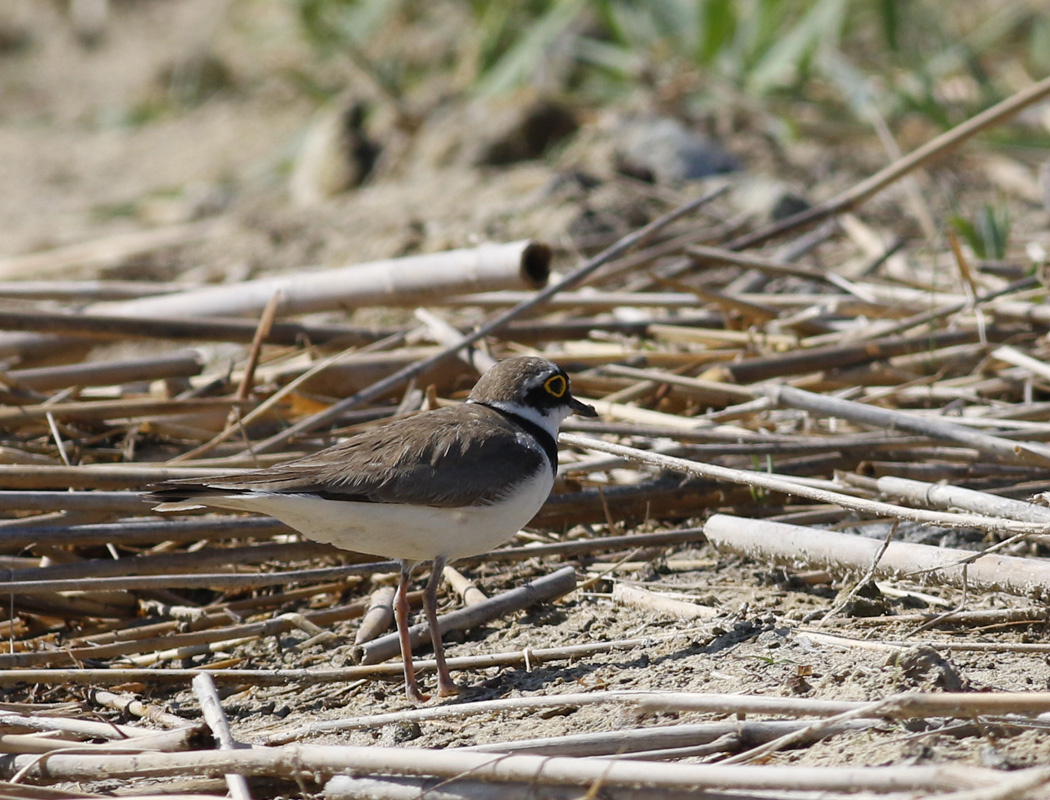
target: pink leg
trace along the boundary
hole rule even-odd
[[[410,609],[407,596],[410,577],[415,564],[414,562],[402,561],[400,578],[395,605],[395,617],[398,630],[406,685],[406,694],[411,701],[418,704],[423,703],[431,698],[421,693],[415,675],[412,660],[411,644],[408,631],[410,626]]]
[[[437,591],[446,561],[445,557],[441,556],[434,559],[431,575],[425,588],[424,595],[424,610],[431,634],[438,675],[438,695],[444,697],[459,694],[460,690],[451,677],[446,663],[442,640],[437,618]]]

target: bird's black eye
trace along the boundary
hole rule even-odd
[[[568,386],[567,379],[562,375],[555,375],[548,379],[543,384],[546,391],[555,398],[562,398],[566,393]]]

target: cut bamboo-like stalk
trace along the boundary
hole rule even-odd
[[[605,309],[619,307],[652,307],[666,309],[695,309],[699,303],[697,297],[692,293],[669,292],[654,293],[646,292],[615,292],[586,290],[562,292],[548,301],[546,305],[552,309],[567,308]],[[530,294],[520,291],[506,290],[443,297],[429,302],[433,305],[496,307],[516,305],[529,299]]]
[[[265,539],[273,536],[292,534],[292,529],[270,517],[223,517],[211,516],[173,520],[132,520],[110,523],[75,525],[30,525],[21,520],[10,520],[0,525],[0,545],[8,548],[25,547],[41,541],[63,546],[84,547],[110,544],[121,545],[152,544],[167,542],[184,544],[205,540],[215,542],[232,539],[245,538]]]
[[[101,583],[93,586],[90,581],[108,577],[133,579],[153,575],[173,577],[180,572],[200,573],[213,569],[232,573],[249,564],[260,564],[272,559],[289,560],[329,556],[336,552],[330,545],[313,542],[296,542],[292,543],[267,543],[225,548],[215,548],[195,553],[181,552],[140,555],[120,560],[96,559],[40,567],[9,570],[6,576],[9,582],[5,588],[16,585],[22,581],[84,580],[84,585],[70,589],[78,591],[105,591],[112,588]]]
[[[874,570],[874,577],[906,579],[922,583],[934,583],[983,592],[1000,592],[1039,599],[1050,597],[1050,564],[1039,560],[987,554],[973,561],[976,554],[970,551],[891,541]],[[753,559],[833,570],[864,571],[871,566],[882,544],[879,540],[761,520],[753,520],[717,513],[706,522],[705,530],[708,540],[717,548],[742,554]]]
[[[694,747],[726,740],[725,750],[734,751],[746,746],[753,746],[805,728],[812,723],[803,720],[754,721],[738,719],[730,721],[629,728],[497,742],[463,748],[472,752],[499,752],[541,755],[581,757],[630,754],[635,758],[659,759],[646,752]],[[884,723],[876,718],[846,722],[824,729],[810,737],[808,743],[849,731],[862,731]]]
[[[432,297],[467,291],[484,291],[507,288],[541,288],[548,280],[551,249],[543,243],[526,240],[505,244],[484,244],[474,248],[384,260],[336,268],[290,274],[118,303],[95,304],[88,309],[104,313],[139,315],[160,314],[171,317],[245,316],[259,314],[275,294],[281,295],[277,313],[282,316],[353,307],[424,302]]]
[[[87,312],[118,316],[194,318],[216,316],[258,316],[275,294],[280,295],[278,314],[282,316],[311,312],[377,305],[419,304],[450,293],[511,288],[542,288],[548,280],[551,251],[546,244],[527,240],[504,244],[487,244],[472,248],[285,275],[119,302],[96,303],[87,307]],[[0,334],[0,355],[33,354],[55,349],[56,338],[37,334]]]
[[[372,641],[389,630],[394,618],[393,606],[395,591],[393,586],[382,586],[374,591],[370,596],[367,610],[363,616],[354,640],[355,645],[360,645],[368,641]]]
[[[891,476],[877,478],[876,485],[882,495],[898,497],[940,508],[955,508],[991,516],[1000,516],[1023,521],[1050,523],[1050,508],[961,487],[937,483],[931,483]]]
[[[466,606],[478,605],[489,599],[473,582],[452,566],[446,565],[443,571],[443,576]]]
[[[716,617],[720,612],[715,608],[708,606],[703,606],[652,592],[643,588],[617,583],[613,588],[612,598],[615,602],[654,612],[668,614],[675,617],[687,619],[710,619]]]
[[[0,496],[0,512],[21,511],[47,512],[60,511],[72,512],[135,513],[145,513],[151,505],[141,494],[130,492],[6,491],[1,491]]]

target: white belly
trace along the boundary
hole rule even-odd
[[[451,560],[487,551],[508,540],[532,519],[548,497],[553,485],[553,476],[545,469],[499,504],[455,509],[325,500],[305,495],[259,492],[202,499],[193,504],[260,513],[276,518],[312,540],[331,544],[342,549],[389,558],[417,561],[429,560],[441,555]]]

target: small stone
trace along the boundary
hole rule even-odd
[[[739,170],[741,165],[736,158],[724,150],[720,145],[676,119],[664,117],[654,117],[627,123],[622,132],[622,144],[617,155],[617,169],[624,174],[654,183],[674,184]]]
[[[420,725],[415,722],[409,721],[399,723],[392,729],[391,738],[395,744],[399,744],[414,740],[418,738],[423,734]]]

